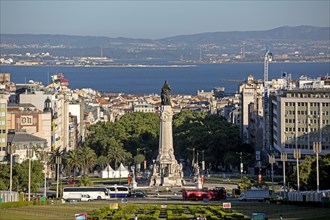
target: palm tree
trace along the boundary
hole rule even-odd
[[[87,169],[87,173],[90,168],[91,168],[95,165],[97,158],[95,152],[90,147],[84,146],[79,148],[78,149],[78,154],[80,158],[81,162],[81,167],[83,171],[84,176]]]
[[[116,170],[117,166],[118,165],[121,163],[128,163],[130,162],[132,158],[132,154],[126,151],[123,147],[119,146],[115,146],[117,147],[111,147],[108,152],[108,153],[107,157],[114,166]]]
[[[102,171],[104,168],[108,163],[108,158],[102,155],[98,157],[97,160],[97,166],[98,164],[101,168]]]
[[[93,184],[93,182],[87,177],[89,176],[83,176],[82,175],[81,180],[79,184],[79,186],[92,186]]]
[[[78,150],[70,150],[66,156],[66,163],[67,167],[70,171],[70,173],[73,169],[73,181],[75,178],[75,172],[77,168],[81,168],[81,160],[80,156],[78,152]]]
[[[55,151],[51,152],[50,155],[49,159],[48,164],[49,165],[51,166],[52,170],[57,170],[56,167],[56,157],[60,156],[58,157],[62,158],[62,161],[64,158],[64,151],[59,148],[61,147],[58,147]],[[55,176],[57,177],[57,172]],[[63,164],[63,160],[62,162]]]

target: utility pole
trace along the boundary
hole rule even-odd
[[[299,174],[300,176],[299,171],[299,160],[301,157],[301,150],[297,148],[295,149],[294,150],[294,155],[293,155],[296,160],[296,164],[297,168],[296,173],[297,171],[297,190],[300,191],[300,181]]]
[[[43,156],[42,154],[44,165],[44,197],[47,197],[47,167],[48,153],[45,151],[43,151]]]
[[[10,201],[12,201],[12,179],[13,171],[12,173],[13,158],[13,154],[14,154],[16,150],[14,145],[11,144],[13,143],[8,143],[8,146],[7,153],[10,154]]]
[[[242,152],[240,152],[240,167],[241,179],[242,181],[243,171],[243,165],[242,156]]]
[[[283,163],[283,177],[284,191],[284,195],[286,198],[286,183],[285,168],[285,163],[287,160],[287,154],[285,153],[281,153],[281,160]]]
[[[29,148],[27,150],[27,157],[29,160],[29,166],[28,181],[28,201],[32,200],[31,199],[31,160],[33,157],[33,149]]]
[[[322,147],[321,142],[313,142],[313,150],[316,155],[317,169],[317,192],[319,192],[319,160],[318,162],[319,157],[319,153],[321,153]]]
[[[269,162],[271,165],[271,174],[272,184],[272,188],[273,194],[275,192],[274,189],[274,179],[273,178],[274,174],[273,165],[275,162],[275,156],[273,155],[268,155],[269,157]]]

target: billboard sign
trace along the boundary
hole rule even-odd
[[[77,220],[87,220],[87,214],[75,214],[74,219]]]

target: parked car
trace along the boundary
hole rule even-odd
[[[131,193],[130,196],[136,198],[138,197],[141,198],[147,197],[147,194],[142,191],[135,191]]]
[[[76,181],[72,179],[71,179],[67,181],[67,184],[76,184]]]

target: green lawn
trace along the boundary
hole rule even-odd
[[[309,220],[307,219],[313,220],[318,219],[319,220],[325,219],[329,219],[330,212],[330,208],[323,208],[307,207],[291,205],[279,204],[269,204],[265,202],[237,202],[232,204],[232,209],[245,215],[250,217],[254,213],[265,213],[268,219],[279,219],[279,216],[282,215],[283,219],[287,220],[288,219],[293,220],[300,219]]]
[[[93,202],[89,203],[69,203],[53,205],[45,206],[30,206],[17,208],[1,209],[0,212],[0,220],[16,220],[18,219],[23,220],[55,220],[53,219],[61,220],[74,219],[74,214],[81,213],[85,213],[92,210],[100,207],[107,206],[110,202]]]
[[[0,209],[0,219],[3,220],[51,220],[55,219],[60,220],[74,219],[74,214],[81,213],[85,213],[103,207],[108,207],[111,202],[101,201],[103,202],[79,203],[73,203],[57,204],[46,206],[32,206],[17,208]],[[249,218],[254,212],[260,212],[265,213],[268,219],[279,219],[279,215],[281,214],[285,220],[308,219],[329,219],[330,213],[330,208],[319,208],[303,207],[288,205],[269,204],[264,202],[232,202],[232,210],[236,211],[243,214]],[[218,202],[207,203],[199,202],[192,202],[170,201],[160,202],[159,200],[158,205],[164,204],[184,206],[191,205],[203,207],[212,205],[217,206],[222,204]],[[130,202],[130,200],[127,205],[131,203],[142,207],[149,205],[154,205],[156,202],[145,201],[145,203]],[[113,204],[116,201],[112,201]],[[123,204],[124,207],[127,204]]]

